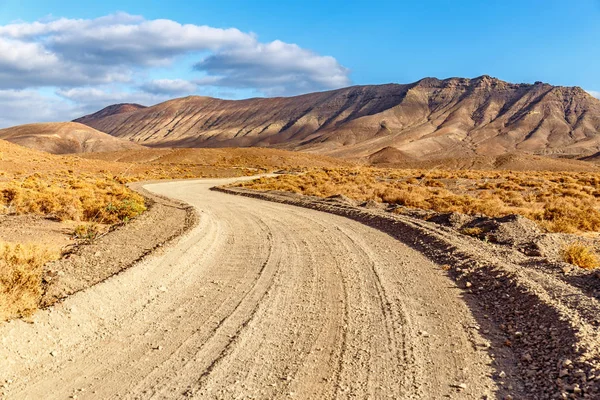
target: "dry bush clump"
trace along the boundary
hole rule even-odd
[[[578,266],[585,269],[597,269],[600,265],[600,260],[595,252],[593,248],[580,242],[576,242],[564,247],[562,251],[563,258],[565,262]]]
[[[240,185],[257,190],[278,190],[322,197],[342,194],[359,201],[373,200],[392,204],[441,212],[455,212],[496,217],[512,214],[519,214],[535,221],[550,232],[600,232],[600,174],[587,172],[544,172],[536,171],[524,172],[502,171],[446,170],[415,170],[364,168],[328,168],[310,171],[302,175],[263,178]]]
[[[0,321],[30,315],[37,309],[42,293],[42,276],[44,264],[58,258],[59,254],[52,252],[46,248],[30,244],[18,244],[0,243]]]
[[[73,233],[73,238],[86,241],[92,241],[97,238],[101,234],[100,229],[98,223],[90,223],[88,224],[84,224],[78,225],[74,228]]]
[[[43,175],[36,173],[21,179],[14,179],[8,182],[0,183],[0,205],[4,213],[27,214],[37,214],[55,218],[59,220],[90,221],[107,224],[111,224],[128,221],[143,212],[145,208],[144,199],[113,178],[81,174],[74,176],[70,174],[61,174]]]

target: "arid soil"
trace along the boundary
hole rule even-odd
[[[407,215],[395,215],[383,210],[381,205],[367,203],[360,207],[350,200],[342,196],[326,199],[283,192],[260,192],[237,188],[215,188],[222,192],[299,206],[344,216],[376,228],[391,235],[412,248],[420,251],[431,259],[444,264],[444,268],[463,290],[465,299],[474,310],[484,310],[474,314],[481,326],[480,334],[492,341],[490,352],[496,361],[505,357],[514,362],[520,382],[516,385],[508,383],[509,387],[522,389],[521,394],[511,393],[514,398],[549,399],[554,398],[597,398],[600,394],[600,335],[598,329],[600,325],[600,274],[588,271],[574,271],[572,267],[555,262],[545,257],[528,257],[513,239],[496,245],[460,234],[440,218],[437,223],[424,221]],[[512,219],[505,222],[516,234],[519,228],[527,227]],[[486,327],[491,325],[502,331],[499,336],[493,335],[494,330]],[[496,376],[502,382],[506,373],[499,372]],[[528,229],[523,229],[522,236],[532,232]]]
[[[134,231],[133,239],[124,235],[114,242],[119,251],[132,244],[136,249],[122,259],[114,257],[119,254],[106,251],[112,244],[109,238],[103,238],[105,246],[83,257],[74,254],[68,262],[60,264],[68,267],[66,271],[50,271],[43,277],[42,265],[59,256],[64,247],[75,243],[70,238],[87,239],[105,231],[112,225],[130,222],[145,210],[144,199],[124,186],[127,182],[157,179],[176,179],[200,177],[225,177],[244,176],[283,168],[295,170],[318,166],[322,167],[349,164],[330,158],[270,149],[243,149],[235,150],[211,149],[131,151],[101,154],[107,159],[84,159],[76,155],[62,156],[36,151],[0,139],[0,245],[3,250],[0,268],[0,320],[29,316],[40,304],[44,278],[54,285],[47,292],[51,300],[94,283],[117,271],[157,244],[152,242],[170,229],[170,221],[157,219],[142,229],[151,232],[145,239],[152,239],[147,243],[136,243]],[[89,279],[67,283],[77,271],[89,275]],[[113,258],[101,259],[106,253]],[[60,287],[55,285],[60,275]]]
[[[365,160],[370,164],[379,168],[422,169],[437,170],[435,169],[466,170],[535,171],[554,171],[558,172],[575,171],[596,172],[600,169],[596,159],[591,159],[587,161],[565,158],[560,158],[527,154],[523,152],[513,152],[495,156],[465,156],[456,158],[448,157],[443,157],[436,159],[417,159],[398,154],[398,150],[386,148]]]
[[[265,170],[287,168],[326,168],[357,165],[351,162],[334,158],[299,152],[294,152],[264,148],[252,148],[182,149],[146,149],[134,151],[123,151],[96,153],[90,153],[80,156],[82,158],[123,163],[134,163],[139,166],[148,165],[164,166],[177,165],[183,168],[201,168],[212,169],[214,176],[205,175],[207,177],[231,177],[231,169],[228,176],[221,172],[227,168],[238,167],[261,169]],[[216,174],[220,171],[221,175]]]
[[[413,399],[432,398],[480,399],[508,395],[522,399],[530,381],[519,376],[517,353],[500,344],[504,334],[492,323],[497,316],[471,300],[480,283],[474,280],[473,289],[462,289],[449,278],[443,263],[432,261],[411,244],[405,244],[386,233],[350,219],[323,212],[210,191],[211,186],[227,184],[231,179],[158,183],[144,186],[150,191],[189,203],[200,213],[199,224],[166,251],[150,256],[140,263],[33,316],[31,321],[15,320],[0,326],[3,393],[6,398],[183,398],[297,398],[302,399],[385,398]],[[516,350],[529,336],[514,340]],[[571,340],[570,332],[563,333],[560,340]],[[405,242],[421,239],[417,236],[407,236]],[[573,365],[579,368],[580,360],[573,358]]]
[[[0,237],[3,241],[11,243],[27,243],[34,242],[39,245],[46,247],[56,252],[59,252],[75,244],[72,237],[73,230],[78,223],[71,221],[58,222],[40,216],[32,215],[0,215]]]
[[[42,306],[48,306],[74,293],[92,286],[129,267],[140,260],[190,229],[197,223],[197,215],[193,208],[186,204],[147,192],[138,182],[130,185],[141,193],[145,195],[149,210],[129,223],[113,226],[110,232],[88,243],[77,246],[61,259],[46,265],[46,270],[44,274],[44,292],[41,303]]]
[[[25,147],[54,154],[64,154],[142,149],[145,147],[126,140],[119,139],[80,123],[70,122],[63,123],[41,123],[16,126],[0,130],[0,138]]]
[[[496,156],[516,151],[542,155],[568,155],[574,157],[590,156],[600,152],[600,101],[578,87],[560,87],[538,82],[534,84],[512,84],[487,76],[472,79],[452,78],[442,80],[427,78],[408,84],[357,86],[293,97],[258,98],[235,101],[193,96],[172,100],[146,108],[132,107],[130,112],[124,112],[122,104],[76,120],[112,135],[155,147],[278,147],[344,157],[367,159],[373,157],[379,162],[393,163],[406,158],[422,159],[476,156]]]

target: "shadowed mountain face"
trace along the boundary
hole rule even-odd
[[[286,98],[259,98],[235,101],[201,97],[189,97],[173,100],[150,107],[116,113],[106,109],[92,115],[76,120],[112,135],[156,147],[236,147],[259,146],[302,150],[337,156],[362,158],[374,155],[381,161],[387,155],[393,157],[414,157],[419,159],[481,155],[494,156],[511,152],[522,152],[549,155],[587,156],[600,151],[600,102],[579,88],[556,87],[546,84],[511,84],[486,76],[473,79],[454,78],[443,80],[427,78],[412,84],[392,84],[372,86],[359,86]]]
[[[88,126],[79,123],[71,122],[64,123],[48,123],[30,124],[17,126],[0,130],[0,139],[8,141],[26,147],[37,150],[55,154],[83,153],[92,152],[101,152],[136,149],[143,149],[144,147],[132,142],[113,137],[103,132],[98,131]]]

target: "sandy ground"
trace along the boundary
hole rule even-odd
[[[364,399],[481,398],[498,396],[488,343],[479,333],[477,323],[462,297],[462,292],[440,267],[418,252],[384,233],[349,219],[313,210],[210,191],[210,187],[228,180],[199,180],[146,185],[146,189],[190,203],[200,212],[200,223],[165,252],[156,255],[35,315],[32,321],[13,321],[0,326],[0,391],[4,397],[17,399],[112,398],[233,398]]]
[[[197,215],[195,209],[183,203],[161,196],[154,195],[141,188],[142,183],[134,183],[129,186],[138,191],[146,197],[147,211],[127,224],[120,224],[110,231],[89,243],[83,243],[75,247],[60,259],[45,266],[44,289],[41,304],[46,307],[74,293],[90,287],[130,267],[148,255],[162,251],[162,247],[196,225]]]
[[[76,222],[60,222],[50,220],[41,216],[29,215],[0,215],[0,240],[11,243],[34,243],[45,247],[58,253],[76,244],[72,237],[74,229],[79,224]]]

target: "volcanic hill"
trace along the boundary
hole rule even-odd
[[[380,163],[388,156],[392,159],[401,158],[433,159],[447,157],[497,156],[509,153],[523,153],[580,158],[600,152],[600,101],[578,87],[560,87],[538,82],[534,84],[512,84],[487,76],[472,79],[454,78],[442,80],[428,77],[412,84],[391,84],[353,87],[289,97],[230,100],[193,96],[171,100],[151,107],[121,105],[113,106],[76,120],[114,136],[152,147],[275,147],[353,158],[376,157]]]

